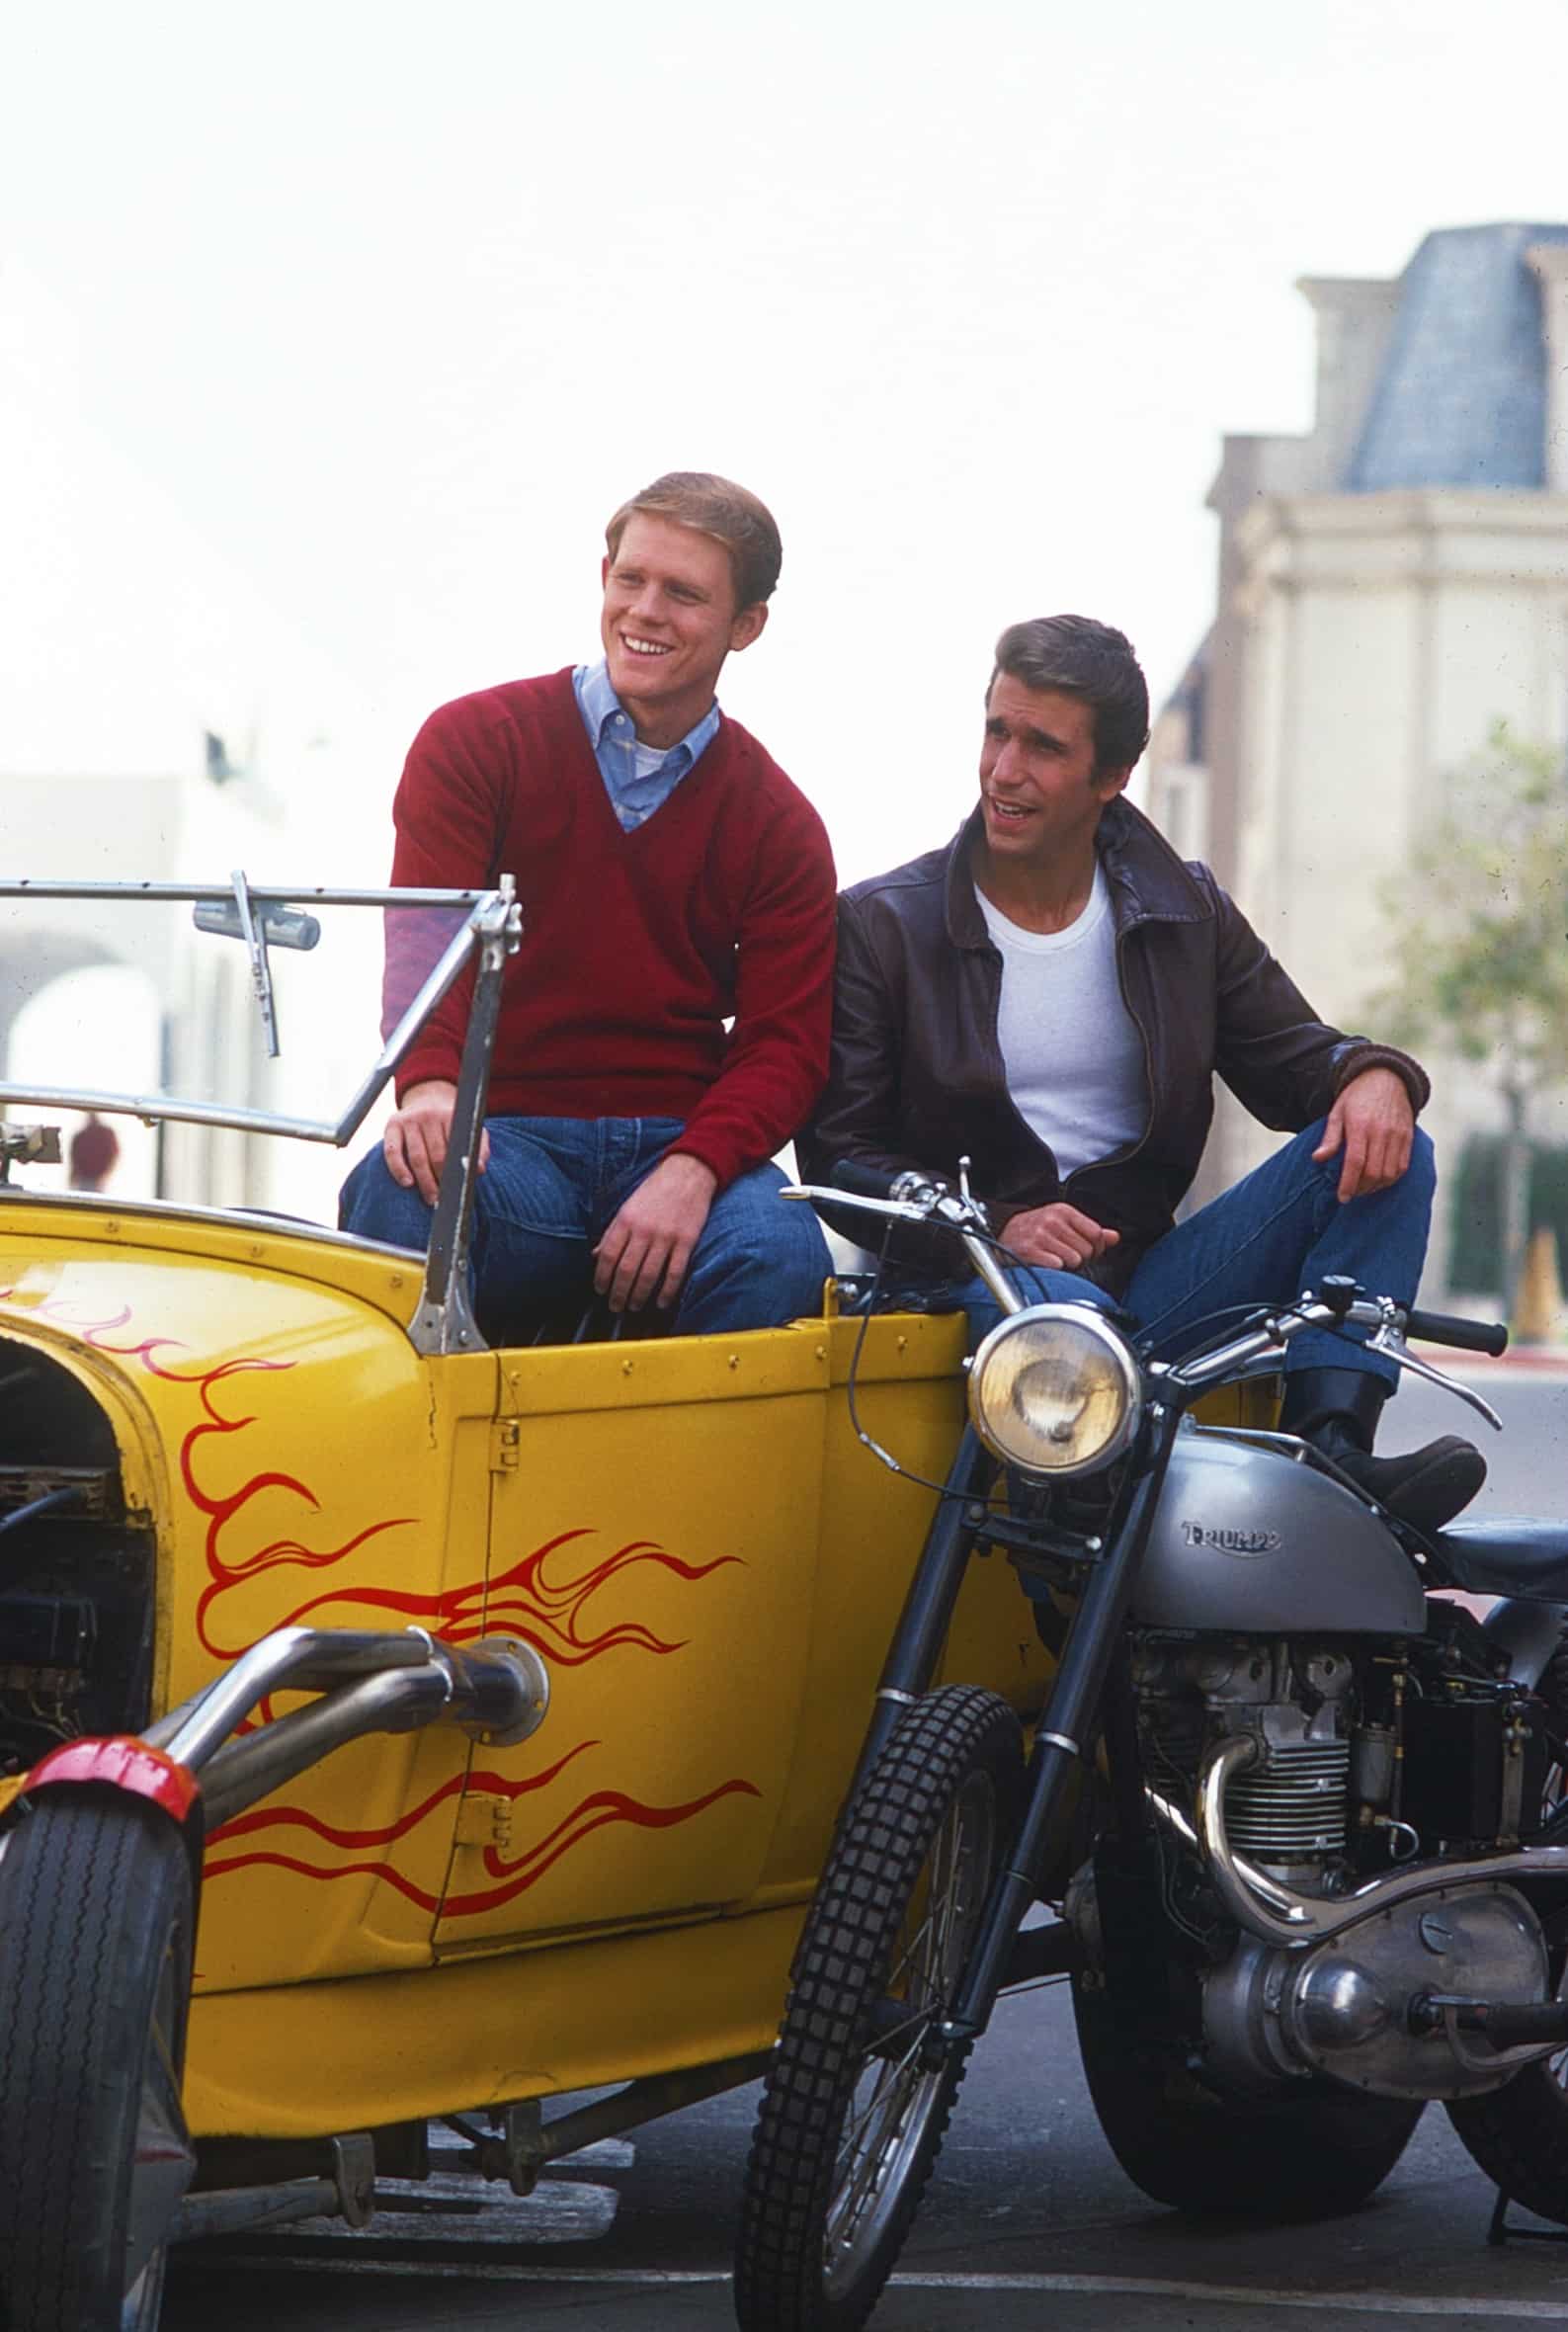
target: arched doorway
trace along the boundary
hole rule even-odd
[[[145,972],[123,962],[81,962],[52,971],[42,983],[31,977],[29,992],[0,1031],[4,1046],[4,1076],[11,1082],[93,1087],[137,1094],[157,1091],[161,1083],[162,1012],[153,982]],[[158,1195],[158,1132],[132,1118],[112,1119],[120,1153],[105,1188],[111,1197],[145,1199]],[[14,1106],[14,1115],[59,1123],[66,1158],[72,1137],[86,1122],[80,1113]],[[25,1179],[30,1189],[58,1190],[68,1186],[67,1164],[28,1167]]]

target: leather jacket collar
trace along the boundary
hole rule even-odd
[[[1197,922],[1213,918],[1213,904],[1155,825],[1120,795],[1106,805],[1096,836],[1096,847],[1111,889],[1114,916],[1118,933],[1146,920]],[[981,812],[977,804],[949,844],[945,878],[945,921],[949,938],[957,948],[989,950],[991,943],[970,872],[970,849],[981,831]]]

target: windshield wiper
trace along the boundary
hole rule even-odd
[[[280,1053],[276,1007],[268,954],[269,944],[307,953],[318,944],[321,928],[318,918],[271,901],[258,908],[252,902],[246,875],[242,868],[231,874],[234,894],[232,903],[200,902],[193,909],[193,924],[200,930],[243,940],[248,950],[253,990],[262,1020],[269,1057],[278,1058]]]

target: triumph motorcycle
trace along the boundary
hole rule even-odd
[[[1175,1363],[1149,1357],[1131,1323],[1084,1304],[1021,1302],[971,1194],[904,1176],[879,1198],[802,1187],[798,1198],[951,1239],[1004,1312],[972,1358],[965,1430],[888,1653],[862,1756],[800,1943],[748,2165],[735,2288],[743,2332],[848,2332],[870,2316],[930,2179],[968,2057],[1004,1988],[1052,1973],[1070,1978],[1088,2089],[1122,2168],[1152,2199],[1172,2207],[1309,2216],[1358,2206],[1389,2175],[1428,2101],[1441,2100],[1481,2169],[1533,2211],[1568,2224],[1568,2100],[1558,2068],[1568,2043],[1568,1525],[1507,1520],[1460,1523],[1427,1537],[1381,1510],[1316,1447],[1274,1429],[1259,1387],[1307,1329],[1349,1333],[1501,1423],[1482,1398],[1409,1351],[1406,1339],[1497,1355],[1506,1329],[1410,1309],[1341,1280],[1235,1320]],[[991,1690],[934,1681],[960,1584],[978,1557],[1016,1565],[1057,1673],[1032,1734]],[[1230,1387],[1229,1422],[1203,1423]]]

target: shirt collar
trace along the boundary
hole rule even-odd
[[[623,743],[628,749],[636,742],[634,729],[608,678],[608,663],[603,659],[593,666],[577,667],[573,674],[574,688],[582,717],[596,751],[608,742]],[[693,765],[715,736],[721,714],[715,699],[700,721],[668,752],[666,759],[684,754],[687,768]]]

